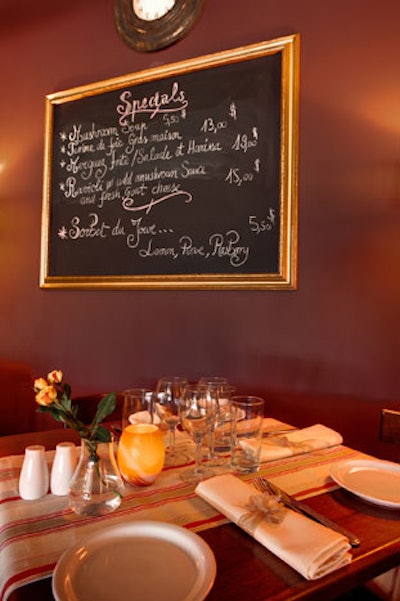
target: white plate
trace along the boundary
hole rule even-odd
[[[400,465],[391,462],[375,460],[349,460],[332,466],[330,473],[331,478],[339,485],[363,499],[370,502],[389,508],[400,508]]]
[[[52,588],[56,601],[200,601],[204,599],[212,587],[216,572],[216,564],[214,555],[209,546],[196,534],[182,527],[162,522],[146,521],[137,521],[106,527],[99,526],[98,531],[79,541],[62,554],[57,564],[53,575]]]

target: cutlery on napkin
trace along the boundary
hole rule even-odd
[[[339,532],[347,537],[352,547],[358,547],[360,544],[360,538],[353,533],[337,524],[307,505],[307,504],[297,500],[294,496],[290,495],[273,483],[262,477],[257,477],[254,482],[258,490],[264,491],[268,491],[279,499],[288,507],[294,510],[302,513],[333,530]]]
[[[262,440],[260,460],[262,462],[269,461],[312,451],[342,444],[343,440],[342,436],[337,432],[321,424],[317,424],[306,428],[285,432],[284,435],[273,435]],[[257,443],[251,439],[246,439],[240,443],[245,450],[249,452],[254,452]]]
[[[196,488],[196,493],[216,509],[249,534],[265,547],[297,571],[305,578],[309,580],[315,580],[351,562],[350,545],[346,537],[316,522],[297,512],[287,509],[281,522],[276,523],[263,519],[254,522],[250,519],[246,519],[249,513],[248,506],[251,498],[256,492],[253,486],[230,474],[226,474],[208,479],[199,483]]]

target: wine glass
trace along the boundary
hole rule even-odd
[[[230,415],[231,401],[230,400],[236,389],[228,383],[227,378],[214,376],[212,377],[202,377],[199,381],[199,386],[204,386],[216,397],[218,404],[218,410],[214,424],[208,436],[208,449],[207,456],[210,466],[217,467],[227,464],[227,459],[216,452],[216,437],[218,434],[218,439],[219,443],[218,447],[221,452],[229,452],[230,446],[227,442],[230,434],[230,427],[229,423]]]
[[[190,462],[190,457],[181,450],[178,451],[176,447],[176,428],[180,420],[179,410],[179,406],[182,401],[185,389],[188,383],[187,378],[175,376],[173,377],[163,377],[158,380],[155,390],[155,398],[156,410],[162,423],[166,425],[169,431],[169,443],[166,448],[165,465],[170,466],[175,466],[184,464]]]
[[[191,436],[196,446],[195,463],[195,467],[182,472],[180,476],[184,481],[193,482],[198,482],[206,478],[213,476],[214,472],[202,464],[202,445],[205,437],[211,432],[218,410],[218,404],[216,396],[205,386],[194,385],[190,385],[186,387],[183,401],[180,407],[180,411],[181,423],[183,427]]]
[[[228,465],[228,456],[230,452],[231,444],[231,432],[233,415],[232,414],[232,398],[236,391],[235,387],[229,384],[218,387],[217,395],[217,399],[219,407],[216,420],[213,426],[210,453],[210,465],[215,466],[224,466]]]
[[[224,377],[214,376],[204,376],[199,379],[198,384],[198,385],[203,386],[210,386],[217,387],[225,385],[228,385],[228,379]]]

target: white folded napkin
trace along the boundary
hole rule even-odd
[[[280,435],[263,438],[261,448],[260,462],[264,462],[304,453],[337,445],[342,444],[343,440],[342,436],[337,432],[321,424],[317,424],[306,428],[297,430]],[[254,451],[256,444],[256,440],[248,439],[240,442],[244,449],[250,452]]]
[[[309,580],[315,580],[351,562],[352,557],[349,551],[351,547],[347,538],[296,512],[289,509],[285,511],[283,519],[280,523],[271,523],[264,517],[253,520],[247,506],[251,497],[257,493],[253,486],[230,474],[226,474],[208,479],[199,483],[196,488],[196,493],[233,522],[247,532],[273,553],[297,571],[305,578]]]
[[[155,425],[159,425],[161,421],[159,417],[156,413],[153,413],[153,422],[149,411],[144,410],[129,415],[128,420],[130,424],[138,424],[143,423],[147,424],[154,423]]]

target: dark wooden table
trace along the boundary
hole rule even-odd
[[[311,601],[332,600],[400,564],[400,511],[385,509],[375,505],[365,503],[344,490],[340,489],[307,500],[308,504],[338,523],[358,534],[361,540],[361,546],[353,551],[353,560],[350,565],[316,581],[306,581],[296,572],[233,524],[225,525],[201,532],[200,536],[209,544],[215,555],[217,563],[217,578],[206,601],[242,601],[246,599],[253,601]],[[23,453],[28,444],[44,444],[47,449],[55,448],[56,443],[62,440],[76,440],[76,434],[68,429],[0,437],[0,456]],[[10,597],[10,601],[47,601],[53,599],[50,578],[17,589]]]

